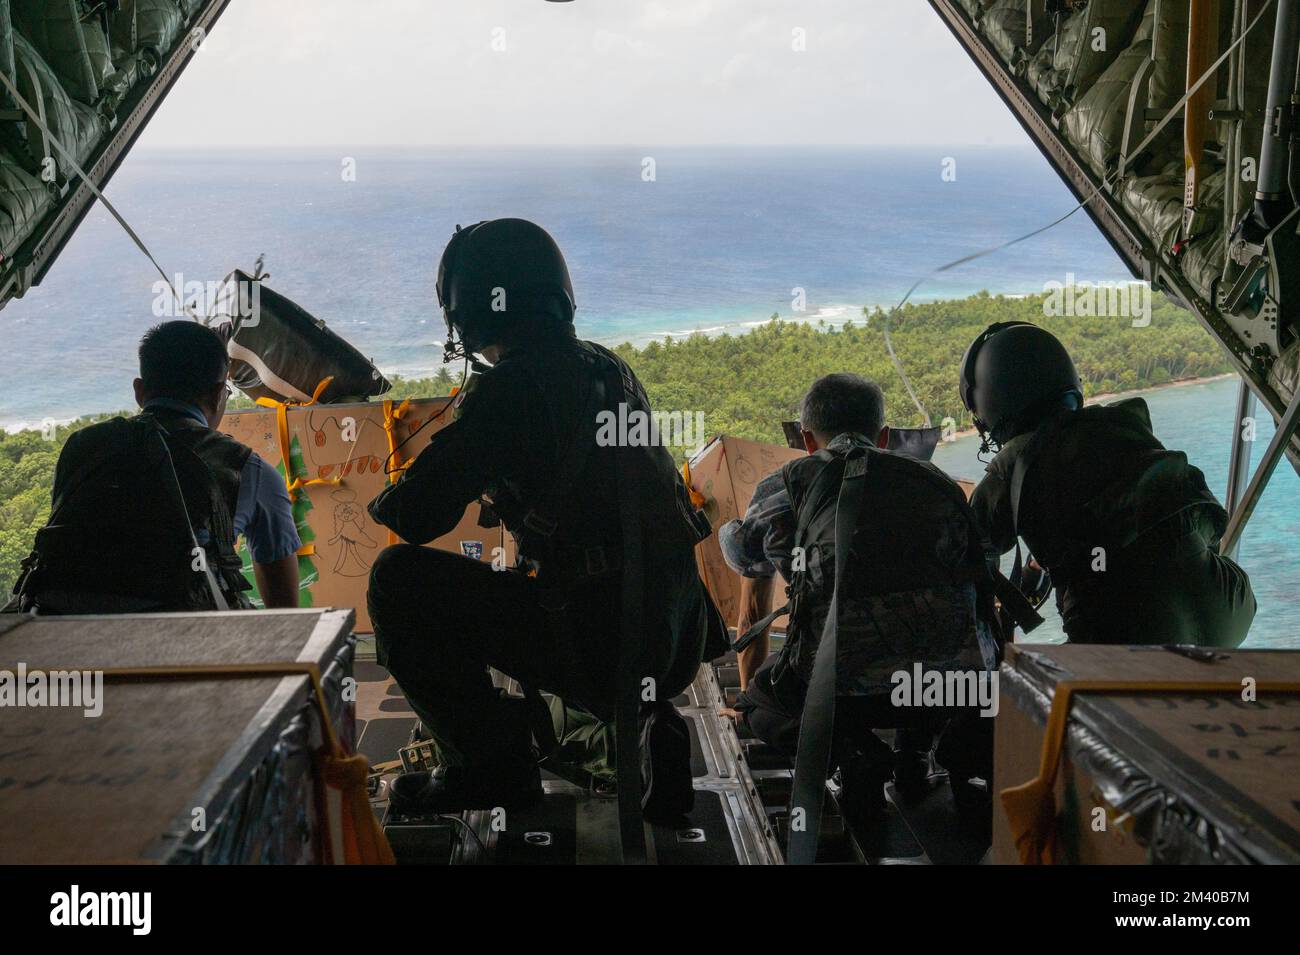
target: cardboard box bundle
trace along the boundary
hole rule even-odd
[[[285,411],[290,459],[286,468],[275,408],[230,412],[220,429],[253,449],[256,453],[300,483],[294,494],[300,534],[310,551],[299,562],[304,606],[353,607],[357,612],[357,632],[371,631],[365,597],[370,567],[381,550],[397,539],[371,521],[366,506],[387,485],[393,464],[413,460],[440,429],[450,423],[449,398],[412,399],[395,424],[394,439],[401,449],[391,464],[384,402],[291,406]],[[723,435],[709,442],[688,464],[692,488],[705,497],[705,507],[715,534],[696,549],[701,575],[729,625],[735,626],[739,613],[740,578],[724,561],[715,532],[726,522],[744,516],[759,481],[806,452]],[[471,504],[457,527],[428,546],[488,562],[496,555],[510,565],[514,560],[513,542],[503,528],[480,528],[478,504]],[[771,610],[786,603],[785,581],[777,578]],[[785,616],[774,622],[775,630],[784,630]],[[246,570],[252,566],[245,549]]]
[[[1165,863],[1300,863],[1300,692],[1300,652],[1267,650],[1217,651],[1199,660],[1160,646],[1132,646],[1019,644],[1009,646],[1000,674],[994,769],[994,862],[1017,863],[1020,856],[998,793],[1038,777],[1047,712],[1064,680],[1076,685],[1054,792],[1058,861],[1084,864]],[[1142,688],[1111,692],[1088,691],[1087,682],[1136,680]],[[1187,684],[1215,689],[1186,689]]]
[[[303,541],[312,551],[299,559],[304,606],[354,607],[357,632],[371,631],[365,597],[370,567],[380,552],[396,539],[371,520],[366,507],[391,479],[385,472],[390,452],[383,401],[369,403],[291,406],[286,411],[290,451],[289,474],[305,483],[295,493],[295,513]],[[395,425],[394,438],[401,447],[396,462],[410,461],[426,447],[435,433],[451,421],[450,397],[411,400]],[[512,564],[513,548],[502,528],[479,527],[479,505],[471,504],[455,529],[428,545],[490,563],[495,554]],[[284,473],[286,468],[275,408],[227,413],[220,429],[245,444]]]
[[[787,462],[805,456],[803,451],[723,435],[710,442],[688,463],[692,489],[705,497],[704,508],[715,534],[698,546],[697,557],[704,581],[729,626],[735,626],[740,612],[740,575],[731,570],[723,558],[717,536],[717,529],[730,520],[743,517],[758,484],[764,477],[777,471]],[[778,576],[773,592],[771,610],[786,603],[785,581]],[[784,630],[788,618],[782,616],[773,623],[775,629]]]
[[[287,407],[285,414],[289,440],[289,474],[302,483],[294,494],[300,534],[311,552],[301,558],[303,605],[350,607],[357,611],[357,632],[371,631],[365,598],[369,569],[382,549],[394,540],[387,529],[371,522],[366,507],[388,482],[389,439],[384,427],[384,402]],[[743,515],[760,480],[804,452],[725,436],[712,440],[689,464],[693,488],[706,497],[706,511],[715,530],[727,521]],[[513,564],[513,543],[503,528],[480,528],[478,504],[472,504],[457,527],[428,546],[490,562],[496,554]],[[412,461],[440,429],[450,423],[449,398],[413,399],[395,426],[394,439],[401,446],[397,462]],[[243,443],[284,473],[286,468],[275,408],[229,412],[220,429]],[[736,624],[740,579],[723,561],[716,535],[700,545],[697,553],[703,578],[730,624]],[[780,581],[773,594],[773,609],[785,602],[784,581]],[[774,625],[783,629],[785,617]]]

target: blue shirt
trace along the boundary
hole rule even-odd
[[[269,564],[294,554],[301,548],[302,543],[297,530],[290,500],[284,479],[276,469],[254,452],[250,455],[241,472],[236,509],[232,519],[235,535],[244,537],[253,561],[259,564]],[[208,427],[207,419],[197,406],[160,397],[148,402],[143,410],[159,407],[185,414]],[[207,543],[201,530],[197,535],[201,544]]]

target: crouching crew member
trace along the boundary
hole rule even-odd
[[[789,626],[785,645],[752,673],[734,709],[762,740],[803,761],[811,732],[804,712],[811,709],[815,664],[828,635],[834,631],[833,685],[835,738],[828,768],[839,767],[851,821],[870,822],[884,807],[883,785],[892,774],[909,797],[925,787],[932,735],[943,733],[937,756],[950,773],[956,802],[982,830],[987,828],[988,797],[969,781],[976,776],[987,781],[991,765],[992,720],[978,718],[976,698],[916,706],[914,695],[900,692],[900,673],[907,682],[928,671],[961,671],[976,679],[996,664],[998,641],[988,622],[994,620],[986,554],[961,488],[933,465],[887,450],[883,394],[877,385],[851,374],[831,374],[815,382],[804,399],[799,420],[809,454],[761,482],[745,518],[720,528],[719,539],[730,566],[766,586],[777,569],[790,581]],[[739,641],[744,659],[747,640],[758,639],[775,614],[756,624]],[[895,754],[871,731],[898,727]],[[814,765],[812,785],[821,787],[827,775]]]
[[[139,346],[140,377],[133,384],[142,412],[131,418],[118,417],[83,428],[68,436],[57,462],[49,522],[37,533],[33,553],[26,559],[9,608],[48,614],[213,610],[251,607],[235,543],[242,534],[248,546],[259,591],[267,608],[297,607],[299,578],[297,553],[301,545],[285,483],[277,470],[236,440],[215,430],[226,412],[229,361],[222,337],[194,321],[163,322],[146,333]]]
[[[1146,401],[1135,397],[1111,405],[1083,407],[1078,373],[1064,346],[1047,331],[1029,323],[1011,322],[992,325],[969,346],[962,364],[961,395],[986,443],[998,451],[972,498],[974,512],[998,553],[1007,553],[1023,538],[1037,563],[1050,573],[1064,630],[1073,642],[1125,644],[1187,643],[1232,648],[1244,641],[1257,607],[1246,572],[1217,550],[1228,516],[1183,452],[1167,450],[1154,435]]]
[[[488,666],[608,722],[621,699],[620,654],[635,659],[635,688],[641,700],[658,701],[648,736],[655,796],[672,777],[686,787],[676,795],[690,803],[689,738],[668,701],[690,683],[701,662],[710,618],[722,626],[699,580],[693,549],[700,536],[688,496],[667,450],[661,446],[620,447],[598,438],[600,413],[627,404],[630,413],[649,413],[644,390],[625,364],[610,352],[575,337],[573,288],[559,247],[543,229],[522,219],[498,219],[457,230],[441,259],[436,289],[447,320],[450,354],[480,355],[490,363],[458,397],[456,415],[397,481],[370,503],[371,516],[410,543],[387,548],[372,567],[368,599],[381,663],[389,668],[437,745],[442,761],[437,772],[405,774],[390,789],[393,808],[410,813],[524,805],[540,796],[539,770],[530,735],[536,711],[531,701],[501,695],[490,680]],[[468,505],[485,496],[518,543],[519,564],[507,569],[420,546],[456,527]],[[622,618],[625,599],[642,608],[629,633]]]

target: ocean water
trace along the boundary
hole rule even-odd
[[[784,318],[841,321],[868,305],[894,305],[916,278],[943,262],[1036,228],[1072,207],[1073,199],[1035,150],[980,147],[915,149],[629,148],[266,153],[141,153],[130,156],[106,192],[146,241],[165,270],[193,283],[215,281],[265,252],[272,287],[296,300],[389,371],[415,376],[438,368],[443,328],[434,300],[435,263],[455,225],[506,215],[532,218],[551,230],[566,252],[576,289],[580,334],[605,343],[643,342],[670,332],[742,330],[779,312]],[[39,288],[0,311],[0,427],[129,406],[135,341],[154,321],[157,274],[105,211],[95,208]],[[920,288],[917,299],[952,298],[985,289],[1008,293],[1041,292],[1046,281],[1124,279],[1128,273],[1082,212],[1055,230],[1010,251],[952,271]],[[355,159],[356,181],[344,181],[343,159]],[[806,309],[794,311],[794,288],[805,290]],[[642,179],[645,158],[654,159],[654,182]],[[955,182],[941,176],[947,158],[955,160]]]
[[[626,147],[604,149],[135,153],[106,191],[168,271],[188,282],[211,282],[265,254],[271,286],[302,304],[389,371],[415,376],[437,370],[443,331],[433,292],[436,261],[455,224],[506,215],[532,218],[551,230],[566,252],[576,289],[580,334],[606,343],[645,342],[666,334],[737,332],[771,317],[838,322],[855,317],[863,306],[893,305],[915,280],[944,262],[1035,229],[1070,209],[1075,201],[1035,150],[989,147],[784,149]],[[105,211],[93,209],[41,286],[0,311],[0,428],[129,407],[137,338],[160,317],[155,312],[157,274]],[[1081,212],[1041,237],[927,281],[914,296],[919,300],[961,297],[983,289],[1008,294],[1041,292],[1047,281],[1127,279],[1125,268]],[[1283,463],[1245,537],[1241,560],[1252,575],[1261,606],[1251,645],[1300,646],[1297,560],[1300,502],[1294,473]],[[1156,391],[1148,395],[1157,432],[1169,446],[1183,448],[1223,494],[1236,384],[1226,381]],[[961,476],[979,477],[975,441],[962,439],[941,449],[939,461]],[[805,310],[792,308],[795,287],[806,292]],[[955,182],[942,177],[945,159],[955,160]],[[344,159],[354,160],[355,182],[344,179]],[[654,159],[654,182],[643,179],[646,157]]]
[[[1300,648],[1300,561],[1296,561],[1300,540],[1300,479],[1288,461],[1281,461],[1242,537],[1238,561],[1250,576],[1259,608],[1245,647]],[[1226,491],[1239,381],[1234,377],[1139,392],[1149,405],[1154,431],[1165,446],[1186,451],[1190,462],[1204,472],[1209,486],[1222,502]],[[978,438],[969,435],[943,445],[936,451],[935,463],[956,477],[978,480],[984,473]],[[1032,640],[1056,641],[1065,639],[1052,597],[1044,609],[1045,624],[1033,632]],[[1273,421],[1265,412],[1258,417],[1252,457],[1258,459],[1274,433]]]

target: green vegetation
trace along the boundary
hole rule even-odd
[[[5,588],[0,594],[0,604],[5,600],[19,569],[19,564],[30,550],[33,538],[48,516],[50,491],[58,453],[62,443],[48,440],[38,431],[25,431],[10,435],[0,434],[0,518],[0,584]]]
[[[72,424],[48,433],[37,430],[26,430],[10,434],[0,431],[0,589],[0,607],[5,603],[22,561],[30,551],[35,532],[47,521],[50,508],[50,494],[58,455],[68,435],[89,425],[113,416],[107,413],[83,418]]]
[[[819,375],[838,370],[854,371],[879,382],[885,388],[889,422],[903,427],[921,422],[888,358],[882,336],[882,313],[877,311],[841,328],[773,320],[748,334],[711,338],[701,335],[654,343],[639,349],[627,344],[617,349],[642,378],[657,411],[705,411],[707,431],[782,444],[780,421],[792,419],[806,386]],[[1021,320],[1039,322],[1059,336],[1074,355],[1088,396],[1219,374],[1231,370],[1216,345],[1190,314],[1155,295],[1151,326],[1134,329],[1125,318],[1044,318],[1043,296],[1011,298],[982,294],[963,300],[907,306],[892,319],[892,342],[917,392],[936,425],[949,416],[962,428],[970,422],[957,396],[956,372],[964,349],[983,328],[996,321]],[[5,595],[49,510],[49,493],[58,453],[68,434],[106,416],[101,414],[44,436],[39,430],[0,435],[0,585]],[[395,380],[392,398],[447,394],[459,380],[459,370],[444,368],[434,378]],[[247,399],[232,399],[231,408],[252,407]]]
[[[635,348],[625,345],[618,349],[644,382],[656,411],[705,411],[707,431],[783,444],[780,420],[793,420],[804,391],[814,378],[832,371],[853,371],[879,383],[885,389],[888,422],[897,426],[919,426],[922,420],[888,358],[883,336],[883,312],[878,310],[840,328],[774,320],[745,335],[710,338],[700,335]],[[994,322],[1020,320],[1043,325],[1059,337],[1074,356],[1088,397],[1224,373],[1232,370],[1217,346],[1192,315],[1159,295],[1153,296],[1151,326],[1135,329],[1126,318],[1044,317],[1044,296],[1009,298],[982,293],[967,299],[907,306],[891,318],[892,343],[917,394],[936,425],[950,416],[960,429],[971,423],[958,397],[957,376],[962,353],[979,332]]]

